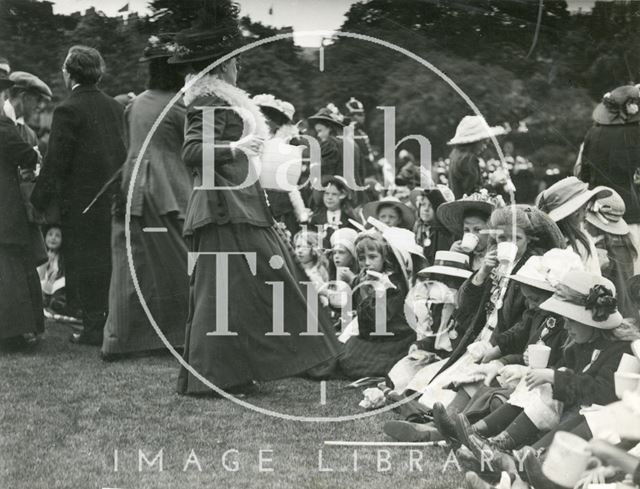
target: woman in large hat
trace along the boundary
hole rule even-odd
[[[317,318],[320,335],[300,336],[307,328],[306,292],[299,283],[305,275],[276,228],[260,182],[241,186],[253,170],[251,166],[260,155],[263,141],[269,136],[268,126],[259,108],[244,91],[236,86],[239,64],[234,56],[195,81],[193,77],[218,59],[240,47],[242,37],[237,21],[237,7],[230,3],[217,2],[200,16],[198,25],[177,35],[177,50],[171,61],[183,65],[188,70],[185,102],[188,108],[183,161],[195,174],[195,188],[203,186],[204,164],[212,164],[202,156],[210,149],[206,145],[204,130],[210,128],[215,138],[215,186],[236,188],[199,189],[193,192],[187,208],[185,230],[192,252],[245,254],[227,257],[228,268],[219,265],[219,257],[199,255],[191,277],[189,318],[186,331],[184,358],[202,376],[219,388],[241,390],[258,380],[271,380],[300,374],[338,357],[339,346],[326,311],[320,310]],[[185,394],[207,393],[211,390],[183,367],[179,373],[178,391]],[[274,314],[282,319],[284,334],[270,335]],[[273,283],[281,284],[283,297],[275,303]],[[203,115],[202,107],[225,109],[215,111],[211,121]],[[219,283],[224,270],[228,270],[226,283]],[[246,127],[250,128],[249,133],[239,142]],[[232,299],[227,305],[220,299],[226,296]],[[280,315],[274,308],[284,308]]]
[[[186,109],[182,100],[177,100],[162,118],[142,156],[133,186],[130,210],[131,254],[141,292],[157,324],[171,345],[183,347],[184,341],[184,326],[187,317],[188,289],[187,259],[188,251],[182,233],[187,205],[192,187],[191,173],[182,162],[181,157]],[[109,309],[102,346],[103,360],[115,360],[129,353],[160,349],[165,346],[150,324],[147,316],[141,305],[131,277],[126,250],[124,206],[112,220],[112,270],[109,297]],[[129,143],[128,155],[123,167],[121,192],[123,196],[128,195],[135,166],[147,136],[160,115],[181,88],[184,81],[178,66],[166,63],[176,47],[169,35],[150,36],[140,61],[147,64],[148,74],[147,90],[137,96],[124,112]],[[166,228],[164,233],[147,233],[143,228]]]
[[[619,87],[604,95],[601,102],[595,108],[592,116],[594,123],[585,136],[577,172],[578,177],[592,187],[604,185],[613,189],[623,198],[626,208],[624,218],[629,226],[635,247],[640,250],[640,91],[638,86],[629,85]],[[640,272],[640,258],[636,258],[634,265],[635,274]]]
[[[480,163],[480,156],[486,148],[488,140],[493,136],[504,134],[504,127],[490,127],[482,116],[465,116],[458,124],[455,135],[447,144],[454,147],[449,157],[450,162],[449,171],[449,184],[457,200],[466,195],[470,195],[486,185],[483,181]]]

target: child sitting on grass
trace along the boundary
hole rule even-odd
[[[57,313],[64,313],[66,306],[64,264],[62,253],[62,235],[61,228],[56,225],[50,225],[45,232],[45,244],[47,251],[48,261],[38,267],[38,274],[40,278],[43,296],[43,306]]]

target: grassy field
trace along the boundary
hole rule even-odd
[[[48,324],[44,340],[29,353],[1,353],[2,388],[0,394],[0,489],[62,488],[67,489],[117,488],[123,489],[268,488],[448,488],[461,486],[462,476],[451,463],[443,474],[447,452],[439,447],[345,447],[324,445],[327,440],[378,442],[389,441],[382,431],[382,424],[396,415],[388,413],[350,422],[313,424],[283,420],[259,414],[223,399],[182,397],[175,393],[177,362],[170,356],[141,358],[115,363],[104,363],[99,358],[97,348],[71,345],[67,340],[71,330],[66,324]],[[314,416],[337,416],[362,412],[358,405],[362,391],[346,389],[344,381],[327,383],[326,405],[321,405],[319,383],[301,379],[289,379],[284,381],[261,384],[257,393],[247,400],[259,406],[292,414]],[[151,468],[139,460],[141,451],[151,462],[161,449],[163,470],[159,470],[159,457]],[[354,450],[358,467],[354,472]],[[322,468],[319,464],[320,449],[322,453]],[[259,460],[262,449],[262,472]],[[410,465],[411,456],[418,462]]]

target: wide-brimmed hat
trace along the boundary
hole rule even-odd
[[[193,26],[176,34],[175,38],[176,46],[175,52],[168,62],[172,64],[182,64],[200,61],[214,61],[236,50],[244,44],[244,37],[238,23],[239,6],[234,2],[206,1],[202,3],[202,7]]]
[[[486,216],[488,221],[494,209],[505,206],[504,200],[499,196],[492,196],[485,191],[465,196],[460,200],[444,203],[438,207],[436,215],[439,221],[451,232],[453,236],[460,236],[464,233],[462,231],[464,215],[470,211]]]
[[[391,206],[395,208],[400,212],[403,223],[405,227],[412,228],[415,221],[415,215],[414,211],[404,204],[396,197],[388,196],[378,201],[369,202],[363,206],[362,210],[365,221],[367,221],[369,217],[377,217],[379,208],[383,206]]]
[[[35,75],[22,71],[14,71],[8,77],[14,84],[13,86],[35,94],[48,100],[52,99],[52,92],[48,85]]]
[[[625,85],[606,93],[603,97],[601,102],[597,105],[592,114],[592,117],[595,122],[602,125],[620,125],[640,122],[640,90],[637,86],[631,85]]]
[[[157,35],[153,35],[148,38],[147,43],[143,51],[143,55],[139,58],[139,62],[146,62],[155,59],[172,57],[175,53],[177,46],[174,40],[173,34],[166,33],[162,33]]]
[[[437,251],[435,255],[434,264],[423,269],[418,272],[419,277],[430,274],[436,274],[450,276],[467,279],[473,274],[470,268],[468,255],[461,253],[446,251]]]
[[[473,116],[465,116],[457,126],[455,136],[446,144],[450,145],[467,144],[483,140],[488,139],[492,136],[502,135],[506,132],[504,128],[500,126],[490,127],[483,117],[475,115]]]
[[[587,210],[586,221],[601,230],[611,234],[620,235],[626,235],[630,231],[629,227],[623,218],[626,211],[626,207],[623,198],[611,188],[611,195],[597,199],[593,203]]]
[[[560,282],[565,273],[569,270],[574,270],[583,271],[584,267],[583,263],[579,255],[569,249],[561,249],[555,248],[545,253],[543,256],[532,256],[525,263],[515,274],[510,276],[510,278],[520,283],[551,292],[555,292],[555,285]]]
[[[612,194],[612,190],[607,187],[599,186],[589,190],[588,185],[574,176],[570,176],[558,181],[550,187],[539,194],[536,200],[536,206],[541,210],[547,213],[553,221],[557,222],[567,217],[577,211],[591,200],[606,197]]]
[[[623,318],[617,309],[616,292],[614,284],[604,277],[583,271],[569,270],[555,287],[554,295],[549,299],[541,304],[540,308],[586,325],[605,330],[614,329],[621,325]]]
[[[308,118],[308,122],[313,125],[313,124],[320,123],[334,128],[341,131],[344,126],[344,117],[337,109],[333,104],[330,104],[326,107],[324,107],[319,110],[315,114]]]
[[[290,122],[293,120],[295,109],[291,103],[281,100],[270,94],[261,94],[253,96],[253,102],[261,108],[267,108],[276,111],[281,114]]]
[[[356,257],[355,243],[358,233],[356,230],[349,228],[339,228],[332,233],[330,239],[330,243],[333,250],[338,246],[342,246],[350,252],[352,256]]]

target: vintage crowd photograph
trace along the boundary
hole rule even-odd
[[[628,489],[640,487],[640,0],[0,0],[0,489],[337,489]]]

